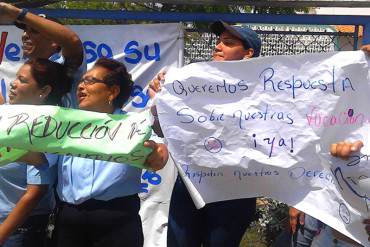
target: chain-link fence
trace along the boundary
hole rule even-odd
[[[324,52],[346,50],[352,50],[357,47],[358,34],[354,32],[345,33],[336,31],[335,27],[327,26],[293,25],[274,25],[263,24],[259,25],[248,25],[260,35],[262,42],[261,56],[284,55],[291,55],[303,53]],[[213,50],[216,44],[217,36],[211,33],[192,29],[186,29],[185,36],[185,59],[184,63],[187,64],[194,62],[207,61],[211,59]]]

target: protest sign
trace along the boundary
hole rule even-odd
[[[113,58],[124,63],[128,69],[135,83],[133,91],[131,95],[133,100],[125,108],[137,111],[145,108],[149,100],[149,95],[147,90],[145,89],[150,80],[165,66],[181,66],[182,62],[183,36],[183,32],[181,24],[175,23],[162,23],[164,24],[110,25],[76,25],[70,26],[79,36],[83,44],[87,67],[91,68],[95,61],[101,57],[108,57]],[[21,36],[23,31],[13,26],[0,26],[0,90],[6,100],[8,96],[7,93],[11,80],[15,78],[15,74],[20,65],[24,63],[27,59],[22,56],[21,43]]]
[[[21,150],[8,147],[0,147],[0,166],[8,164],[15,161],[27,153],[27,151],[25,150]]]
[[[272,197],[300,209],[363,244],[368,243],[367,236],[362,220],[370,215],[368,207],[370,191],[365,191],[357,185],[359,181],[370,176],[370,167],[367,156],[370,146],[368,142],[370,117],[370,71],[369,62],[363,52],[342,52],[323,54],[309,54],[297,56],[281,56],[251,59],[246,61],[212,62],[192,64],[180,69],[171,69],[166,75],[166,81],[158,98],[158,110],[160,122],[169,147],[197,206],[201,207],[206,203],[225,200],[258,196]],[[329,156],[329,145],[340,140],[364,140],[363,154],[356,154],[346,161]]]
[[[43,152],[81,157],[91,159],[95,159],[128,164],[143,168],[147,156],[152,150],[143,146],[144,141],[149,139],[151,135],[151,124],[149,111],[145,111],[140,113],[131,113],[114,115],[88,111],[77,110],[53,106],[6,105],[0,105],[0,145],[30,151]]]
[[[183,57],[183,29],[181,23],[163,23],[157,24],[113,25],[74,25],[70,26],[79,36],[83,44],[87,65],[89,69],[97,59],[103,56],[112,57],[124,63],[127,67],[135,83],[131,96],[130,102],[125,107],[125,111],[140,111],[148,107],[149,97],[147,85],[154,76],[165,66],[173,66],[178,67],[182,65]],[[166,236],[167,214],[170,200],[170,196],[176,172],[174,167],[170,161],[165,168],[157,172],[143,170],[142,177],[142,191],[139,195],[142,201],[140,213],[142,219],[144,235],[144,246],[148,247],[157,246],[166,246]],[[21,36],[23,31],[13,26],[0,26],[0,90],[4,98],[8,100],[8,91],[10,83],[14,78],[18,68],[27,60],[22,56],[21,43]]]

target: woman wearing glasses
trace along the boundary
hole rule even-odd
[[[143,236],[140,215],[139,217],[140,201],[138,196],[141,186],[141,170],[130,165],[69,156],[57,156],[48,155],[49,160],[57,159],[58,167],[58,177],[57,192],[61,202],[57,218],[56,239],[58,246],[93,246],[100,247],[127,246],[134,247],[143,245]],[[111,59],[101,58],[95,64],[82,78],[77,88],[77,96],[79,109],[112,114],[124,114],[121,109],[130,96],[133,84],[131,77],[122,63]],[[164,166],[168,158],[168,152],[166,146],[148,140],[144,145],[154,150],[145,161],[154,170],[160,169]]]

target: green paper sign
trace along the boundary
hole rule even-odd
[[[17,149],[21,149],[8,152],[6,148],[0,150],[2,157],[0,157],[0,165],[3,165],[6,160],[8,163],[26,153],[24,150],[74,156],[92,159],[104,160],[113,162],[129,164],[137,167],[142,168],[147,156],[152,150],[143,146],[144,141],[149,139],[152,131],[149,111],[138,113],[119,114],[115,115],[50,106],[8,105],[0,105],[0,145]]]
[[[0,166],[2,166],[10,163],[18,159],[27,153],[29,151],[22,150],[6,147],[0,147]]]

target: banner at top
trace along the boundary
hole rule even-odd
[[[182,63],[182,58],[181,56],[183,48],[183,30],[181,24],[171,24],[149,24],[119,25],[76,25],[70,26],[79,36],[83,43],[87,65],[91,67],[96,60],[101,57],[111,57],[124,63],[127,67],[133,78],[135,86],[131,96],[134,97],[129,109],[132,110],[139,110],[145,108],[149,100],[148,92],[144,89],[149,81],[155,76],[160,69],[166,66],[170,66],[179,67]],[[0,91],[7,99],[7,90],[11,81],[15,78],[15,74],[20,65],[24,63],[25,59],[22,55],[21,42],[21,36],[23,31],[13,26],[0,26]]]

